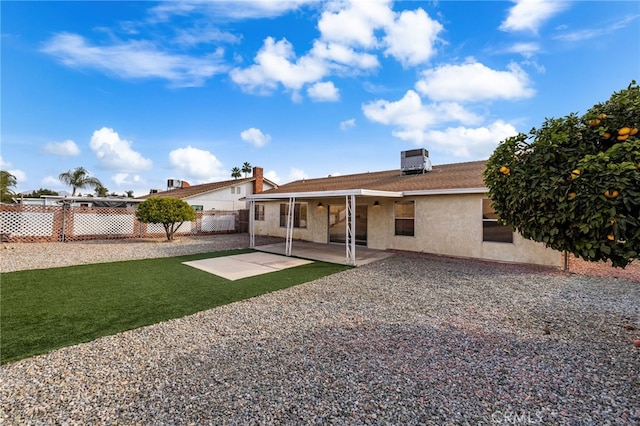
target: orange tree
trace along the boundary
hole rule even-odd
[[[136,212],[136,216],[138,220],[144,223],[159,223],[163,225],[166,235],[168,241],[173,240],[174,234],[185,221],[193,221],[197,218],[195,212],[191,206],[186,202],[177,198],[163,197],[150,197],[138,205]]]
[[[572,114],[562,118],[546,119],[541,128],[531,130],[529,135],[521,134],[502,141],[488,161],[484,177],[494,207],[502,222],[509,224],[525,238],[540,242],[554,249],[569,252],[588,261],[610,260],[613,266],[625,268],[632,260],[640,258],[640,133],[640,88],[634,80],[627,89],[614,93],[608,101],[595,105],[582,117]]]

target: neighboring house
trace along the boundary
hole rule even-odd
[[[58,206],[67,205],[71,207],[82,207],[86,208],[97,207],[126,208],[135,208],[142,200],[124,197],[97,197],[75,196],[65,196],[43,195],[37,198],[32,198],[16,197],[13,199],[15,203],[24,205],[45,206]]]
[[[219,210],[234,211],[248,208],[248,202],[245,197],[267,190],[277,188],[276,184],[263,177],[263,168],[259,167],[254,167],[252,177],[242,178],[196,185],[185,185],[182,181],[178,188],[165,191],[151,193],[141,197],[137,197],[137,199],[144,199],[155,196],[162,197],[172,197],[182,199],[198,211]]]
[[[431,167],[426,149],[403,151],[401,158],[401,167],[395,170],[313,179],[303,179],[257,194],[247,196],[253,205],[250,216],[250,242],[254,242],[254,235],[280,236],[286,238],[286,254],[291,254],[292,240],[297,239],[311,242],[345,244],[347,264],[355,264],[355,250],[358,245],[373,249],[414,251],[459,257],[509,262],[561,266],[561,254],[540,244],[523,238],[509,227],[498,224],[482,178],[486,162],[480,161],[435,166]]]

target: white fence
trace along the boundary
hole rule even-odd
[[[138,221],[135,215],[135,209],[127,208],[79,208],[64,206],[46,206],[10,205],[2,204],[0,208],[0,231],[3,241],[29,242],[44,241],[69,241],[95,239],[114,239],[160,237],[165,235],[163,224],[145,224]],[[205,212],[196,212],[196,221],[183,223],[175,235],[202,235],[218,233],[236,233],[239,228],[238,212],[230,211],[209,211]]]

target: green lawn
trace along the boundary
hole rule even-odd
[[[140,260],[4,273],[0,276],[0,338],[1,364],[104,336],[178,317],[285,288],[348,269],[346,266],[317,262],[289,269],[234,281],[230,281],[180,263],[187,261],[250,252],[252,250],[235,250],[168,258]]]

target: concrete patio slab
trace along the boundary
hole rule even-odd
[[[343,244],[329,244],[315,243],[303,241],[294,241],[292,247],[291,255],[296,257],[344,265],[347,264],[346,249]],[[356,266],[360,266],[364,265],[393,256],[395,254],[387,251],[371,249],[361,246],[356,246],[355,250],[356,258]],[[276,243],[274,244],[256,246],[255,249],[264,252],[284,255],[286,252],[286,243]]]
[[[233,281],[244,278],[263,274],[312,263],[310,260],[288,257],[269,253],[259,252],[228,256],[184,262],[183,264],[205,271],[229,280]]]

